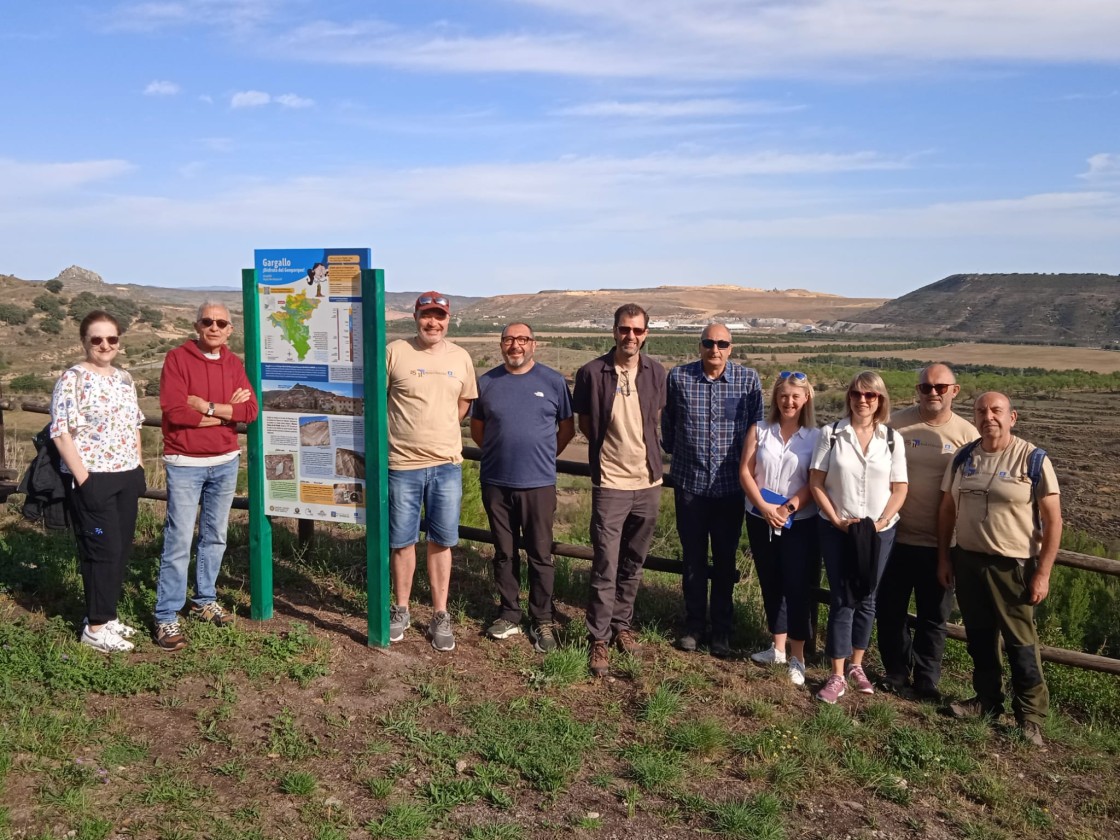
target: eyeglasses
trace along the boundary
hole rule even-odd
[[[198,323],[204,328],[208,328],[213,325],[217,325],[219,329],[224,329],[230,326],[231,322],[225,319],[214,319],[207,317],[199,319]]]
[[[104,341],[110,346],[117,346],[119,341],[119,336],[114,336],[105,337],[97,336],[89,336],[89,341],[92,346],[100,347]]]
[[[625,368],[619,373],[619,385],[616,392],[621,394],[625,397],[631,397],[631,387],[629,373]]]
[[[862,396],[866,401],[871,402],[878,400],[881,396],[878,392],[872,391],[849,390],[849,397],[853,399],[858,399]]]
[[[778,376],[779,380],[793,379],[797,381],[802,381],[807,380],[807,376],[805,373],[798,371],[781,371]]]
[[[942,383],[919,383],[916,387],[919,392],[924,395],[928,395],[935,391],[939,395],[945,394],[952,386],[952,384]]]
[[[433,305],[445,307],[449,307],[449,302],[445,297],[424,295],[419,297],[416,302],[416,308]]]
[[[639,337],[643,335],[647,332],[647,328],[641,327],[643,328],[627,326],[616,326],[616,330],[623,335],[628,335],[632,334]]]
[[[731,342],[726,340],[717,340],[704,338],[699,341],[702,347],[709,350],[717,347],[722,350],[727,349],[731,347]]]
[[[958,495],[958,507],[965,496],[977,498],[982,497],[984,501],[984,514],[979,522],[986,522],[989,512],[989,489],[960,489]]]
[[[511,346],[515,343],[519,346],[524,347],[529,343],[535,341],[535,339],[529,336],[503,336],[500,340],[501,346]]]

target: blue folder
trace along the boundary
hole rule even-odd
[[[761,488],[760,490],[763,500],[768,503],[778,505],[783,505],[788,503],[789,499],[766,488]],[[792,527],[793,517],[792,513],[784,523],[783,527],[787,529]],[[752,505],[752,511],[756,514],[762,516],[756,507]]]

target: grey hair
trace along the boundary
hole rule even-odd
[[[505,325],[502,330],[502,335],[504,336],[512,325],[520,325],[524,326],[529,330],[530,338],[535,338],[535,334],[531,325],[525,321],[514,320]]]
[[[199,305],[196,316],[196,323],[203,317],[206,309],[211,308],[219,308],[223,309],[232,321],[232,314],[226,304],[222,301],[211,299],[206,299]]]

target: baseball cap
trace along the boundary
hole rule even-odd
[[[423,292],[417,299],[413,310],[417,312],[428,309],[437,309],[449,315],[450,308],[449,305],[449,299],[444,295],[435,291]]]

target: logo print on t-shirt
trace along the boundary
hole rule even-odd
[[[535,392],[534,391],[534,396],[539,397],[537,398],[542,398],[545,396],[543,392],[539,391]]]

